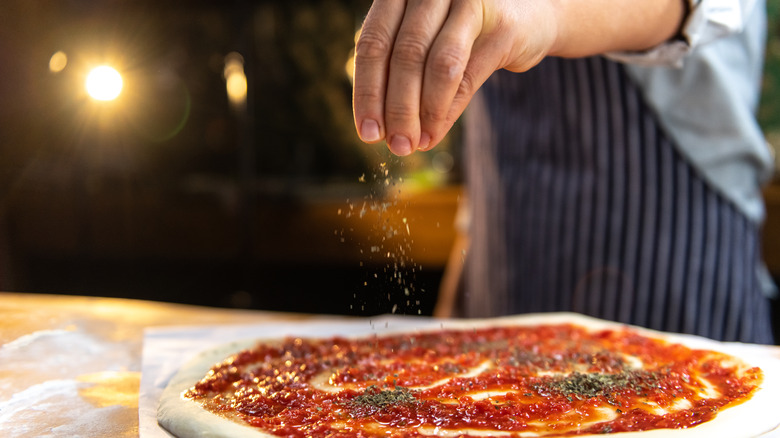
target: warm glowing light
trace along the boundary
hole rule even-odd
[[[89,95],[94,99],[102,101],[108,101],[116,99],[122,91],[123,83],[121,75],[114,69],[108,66],[99,66],[90,71],[86,79],[86,88]]]
[[[244,70],[244,59],[238,52],[232,52],[225,57],[224,75],[226,82],[226,89],[230,103],[235,106],[242,107],[246,105],[248,85],[246,76]]]
[[[68,60],[67,55],[62,51],[58,51],[52,55],[49,62],[49,68],[52,73],[58,73],[62,71],[67,66]]]
[[[227,78],[226,85],[227,92],[232,102],[233,101],[245,101],[247,93],[247,80],[244,74],[232,74]]]
[[[345,71],[351,83],[354,79],[354,73],[355,51],[354,47],[350,52],[348,59],[345,65]],[[356,45],[359,39],[362,29],[358,29],[354,35],[354,40]]]

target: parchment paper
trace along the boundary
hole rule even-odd
[[[200,352],[228,342],[244,339],[277,338],[287,336],[318,337],[362,335],[402,330],[446,326],[447,320],[419,317],[385,315],[373,318],[320,318],[281,324],[272,322],[264,324],[179,327],[175,328],[153,328],[145,330],[139,401],[139,437],[144,438],[169,438],[173,436],[157,424],[156,413],[159,399],[168,382],[182,365]],[[763,357],[780,358],[779,347],[736,343],[723,343],[723,350],[742,357]],[[760,436],[764,438],[780,438],[780,429]],[[688,335],[674,335],[684,338]]]

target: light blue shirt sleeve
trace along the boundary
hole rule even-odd
[[[733,202],[747,216],[758,223],[764,219],[764,208],[761,187],[771,176],[774,162],[771,150],[755,117],[760,97],[766,34],[766,10],[764,0],[751,1],[750,15],[741,17],[740,31],[731,33],[695,46],[681,59],[682,66],[678,68],[668,64],[647,66],[643,64],[630,63],[626,65],[629,74],[642,90],[648,105],[654,109],[663,127],[674,141],[681,152],[713,187]]]

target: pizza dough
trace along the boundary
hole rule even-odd
[[[622,438],[662,438],[666,437],[691,438],[720,436],[738,438],[749,438],[758,437],[779,427],[778,402],[780,398],[780,361],[767,357],[742,357],[729,351],[729,345],[699,337],[669,334],[634,328],[640,334],[681,344],[693,349],[701,349],[725,352],[763,370],[763,382],[748,401],[722,410],[714,419],[689,429],[663,429],[613,434]],[[268,343],[280,343],[280,339],[249,339],[228,343],[220,347],[203,352],[182,367],[169,383],[162,395],[158,411],[158,423],[179,438],[212,437],[236,437],[243,438],[276,437],[263,430],[236,422],[223,416],[213,414],[191,399],[183,397],[182,394],[203,378],[213,366],[233,354],[254,346],[259,342]],[[479,320],[443,320],[440,328],[415,331],[404,330],[396,332],[413,334],[422,331],[431,331],[508,326],[532,326],[571,323],[594,331],[626,327],[622,325],[570,313],[555,313],[517,316]],[[580,436],[605,436],[601,434]],[[383,337],[393,333],[382,333]],[[494,436],[507,436],[502,433]]]

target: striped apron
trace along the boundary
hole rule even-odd
[[[464,285],[458,304],[460,316],[479,317],[532,312],[569,311],[660,330],[696,334],[720,340],[773,343],[768,299],[762,293],[758,275],[760,261],[759,226],[745,218],[733,205],[711,189],[679,154],[621,65],[600,57],[572,60],[549,58],[525,74],[497,71],[476,95],[464,119],[465,165],[470,211],[469,233],[472,241],[466,258]]]

